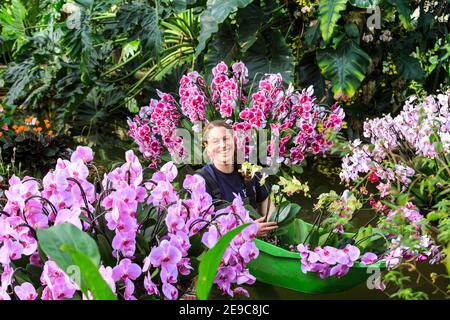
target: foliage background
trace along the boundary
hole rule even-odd
[[[126,117],[137,111],[139,106],[147,104],[157,88],[174,93],[180,76],[190,69],[209,73],[212,66],[222,60],[228,63],[240,59],[249,66],[251,80],[267,72],[281,72],[284,79],[298,87],[315,86],[316,95],[325,103],[330,104],[338,100],[345,106],[348,118],[347,138],[359,137],[363,119],[388,112],[396,112],[406,97],[413,93],[423,95],[449,83],[449,65],[450,43],[448,15],[449,1],[365,0],[291,1],[269,0],[196,0],[127,1],[123,0],[7,0],[2,2],[0,11],[1,45],[0,49],[2,104],[12,118],[32,111],[54,119],[60,131],[75,137],[77,142],[95,146],[102,160],[118,159],[130,143],[126,135]],[[368,8],[375,5],[379,8],[379,21],[372,15],[377,12]],[[380,22],[372,31],[367,25]]]

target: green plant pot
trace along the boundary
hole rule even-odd
[[[257,281],[272,285],[289,289],[304,293],[313,294],[334,293],[348,290],[366,281],[373,272],[368,272],[368,268],[378,268],[383,269],[385,266],[383,262],[378,262],[368,266],[357,263],[352,267],[346,275],[340,278],[333,276],[323,279],[316,274],[311,272],[305,274],[301,271],[300,256],[299,252],[292,252],[263,241],[259,239],[255,239],[256,245],[260,251],[258,258],[250,262],[248,266],[251,274],[256,277]]]

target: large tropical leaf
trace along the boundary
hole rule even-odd
[[[49,257],[66,273],[70,276],[77,271],[76,269],[77,263],[69,252],[63,251],[62,247],[68,245],[72,247],[76,250],[82,253],[98,268],[100,261],[100,256],[98,248],[94,240],[90,236],[71,224],[59,224],[46,229],[37,229],[37,235],[39,246],[45,254]],[[87,287],[86,281],[83,276],[80,279],[78,276],[76,280],[81,287]]]
[[[305,55],[301,60],[299,64],[298,71],[298,79],[301,86],[305,88],[313,85],[314,90],[314,94],[320,101],[327,93],[325,82],[325,79],[322,74],[320,69],[317,64],[315,52],[314,51]]]
[[[246,228],[250,224],[243,224],[228,232],[220,238],[213,248],[207,251],[205,255],[202,258],[199,266],[199,270],[198,279],[196,285],[196,293],[199,300],[206,300],[208,297],[221,262],[221,260],[226,249],[230,243],[242,230]]]
[[[349,0],[352,6],[353,6],[365,9],[373,7],[377,5],[380,1],[381,0]]]
[[[421,67],[420,62],[417,58],[410,56],[406,54],[401,54],[395,59],[395,63],[397,67],[398,73],[406,80],[413,80],[420,81],[424,80],[425,74]]]
[[[249,76],[251,81],[256,76],[261,76],[267,73],[281,73],[284,81],[289,83],[293,78],[293,71],[294,65],[291,50],[287,45],[280,31],[271,30],[269,34],[267,35],[266,40],[262,37],[259,38],[251,48],[247,51],[242,60],[247,66],[249,70]]]
[[[36,71],[36,67],[33,62],[33,59],[30,58],[20,63],[12,62],[8,67],[3,75],[4,81],[10,84],[10,88],[5,98],[8,104],[13,105],[17,99],[21,98],[34,83],[36,83],[36,79],[34,76]]]
[[[53,260],[58,264],[60,268],[64,271],[69,267],[75,265],[75,264],[70,254],[61,250],[62,244],[69,245],[86,255],[94,264],[98,266],[100,262],[100,254],[97,246],[94,240],[90,236],[73,225],[68,223],[64,224],[56,225],[47,229],[37,229],[37,235],[39,244],[43,251]]]
[[[336,25],[341,16],[341,11],[345,10],[348,0],[324,0],[320,2],[319,7],[319,11],[320,29],[324,40],[327,44],[332,37]]]
[[[245,8],[238,11],[236,19],[239,27],[238,28],[239,45],[241,48],[241,52],[244,52],[250,48],[257,40],[259,35],[259,31],[264,21],[263,17],[263,13],[261,9],[258,5],[252,3]]]
[[[317,20],[314,24],[309,26],[305,34],[305,44],[307,48],[311,49],[316,46],[320,39],[321,35],[320,26],[320,24]]]
[[[2,40],[9,41],[7,40],[13,41],[14,45],[13,49],[13,53],[16,53],[21,48],[23,44],[27,42],[25,21],[28,13],[26,7],[18,0],[12,0],[10,4],[6,3],[6,4],[0,7],[0,22],[1,36]]]
[[[88,297],[88,289],[91,294],[94,300],[117,300],[117,298],[114,294],[109,286],[106,282],[102,277],[98,269],[98,266],[93,263],[91,259],[82,252],[76,249],[71,245],[67,244],[63,244],[61,247],[62,252],[65,252],[69,254],[80,270],[80,275],[84,280],[77,284],[81,287],[80,288],[86,297]]]
[[[20,0],[12,0],[10,4],[6,4],[0,7],[0,13],[1,35],[4,40],[16,40],[25,37],[25,20],[27,15],[27,11],[26,7],[22,4]]]
[[[223,25],[217,33],[214,38],[209,44],[207,53],[205,57],[206,61],[205,65],[208,71],[207,74],[207,80],[210,81],[211,73],[212,68],[220,62],[223,61],[229,64],[234,60],[239,53],[239,49],[238,44],[235,40],[233,35],[233,31],[227,25]]]
[[[205,49],[206,45],[212,34],[218,32],[218,27],[231,13],[239,8],[244,8],[254,0],[229,0],[225,1],[221,0],[207,0],[207,8],[204,12],[201,18],[201,32],[198,38],[198,44],[195,53],[196,57]]]
[[[150,52],[154,55],[158,55],[162,49],[163,45],[163,35],[160,26],[158,14],[155,9],[144,3],[130,3],[121,6],[117,14],[118,23],[117,28],[124,33],[129,35],[128,41],[132,41],[136,39],[140,39],[143,52]]]
[[[402,24],[405,29],[410,30],[411,28],[411,15],[412,13],[410,5],[408,0],[388,0],[389,3],[395,7],[399,15],[399,18]]]
[[[332,89],[335,99],[340,100],[346,100],[354,95],[365,77],[367,69],[371,62],[371,57],[352,41],[346,40],[341,42],[337,49],[335,50],[326,49],[317,51],[317,61],[323,75],[328,79],[332,81]]]

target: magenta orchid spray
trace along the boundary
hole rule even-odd
[[[124,164],[105,174],[102,180],[98,176],[91,182],[92,175],[89,169],[94,168],[92,150],[87,147],[78,147],[69,160],[59,159],[55,168],[46,174],[42,181],[29,177],[20,178],[13,176],[5,193],[5,204],[0,213],[0,268],[1,272],[0,299],[14,298],[24,300],[44,299],[49,300],[73,299],[77,296],[86,299],[92,299],[92,294],[82,295],[79,286],[55,262],[39,253],[36,230],[58,224],[69,223],[88,233],[95,239],[104,238],[110,251],[103,251],[99,272],[110,288],[120,299],[136,299],[146,294],[166,299],[178,299],[187,288],[180,284],[181,279],[195,271],[191,263],[190,251],[192,238],[198,234],[204,249],[210,248],[224,233],[243,223],[252,221],[241,200],[237,198],[228,208],[216,211],[215,203],[205,189],[205,181],[199,176],[187,175],[182,182],[182,189],[175,187],[178,174],[176,166],[171,162],[165,164],[147,180],[144,175],[140,161],[132,151],[126,152]],[[224,294],[249,294],[238,285],[255,282],[245,265],[257,257],[258,252],[253,242],[257,229],[248,228],[232,242],[223,260],[215,282]],[[25,261],[40,270],[39,282],[31,281],[19,284],[14,275],[25,272],[15,264],[19,261]],[[225,279],[222,273],[228,269],[231,276]]]
[[[267,142],[267,159],[263,160],[269,164],[275,161],[287,164],[301,164],[307,154],[317,154],[325,152],[333,145],[332,138],[342,127],[344,112],[337,104],[328,109],[316,102],[312,87],[299,91],[290,86],[286,87],[280,74],[266,74],[251,91],[247,85],[248,70],[242,62],[236,62],[230,68],[223,61],[212,69],[213,78],[209,86],[196,70],[180,78],[178,102],[172,95],[158,91],[159,99],[151,99],[149,106],[142,107],[138,115],[128,120],[130,136],[134,139],[143,155],[149,162],[149,167],[155,167],[161,160],[162,153],[167,150],[171,156],[186,159],[189,153],[175,133],[175,129],[184,127],[198,133],[201,126],[217,119],[228,119],[233,127],[237,144],[247,159],[252,151],[249,145],[253,130],[270,130]]]

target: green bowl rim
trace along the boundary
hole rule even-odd
[[[298,252],[292,252],[257,238],[256,237],[255,243],[259,250],[276,257],[293,259],[300,260],[300,256]],[[379,261],[369,265],[364,265],[359,262],[355,262],[352,268],[365,268],[372,267],[381,268],[385,268],[385,262]]]

